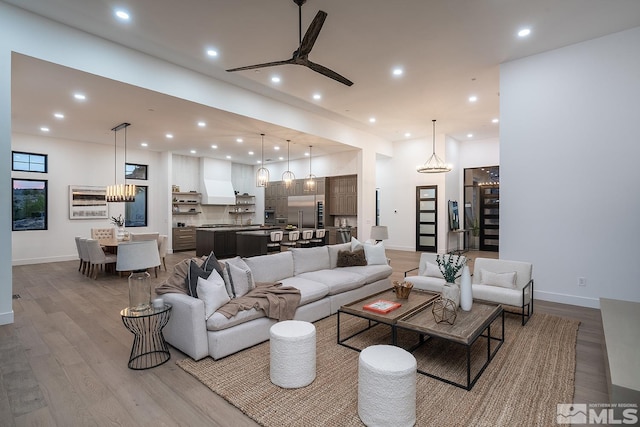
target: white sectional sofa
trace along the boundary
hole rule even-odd
[[[522,316],[522,325],[526,324],[533,311],[533,290],[534,282],[532,276],[533,264],[526,262],[484,258],[475,258],[472,279],[472,286],[473,298],[513,307],[517,307],[521,310],[516,313]],[[437,268],[436,253],[421,253],[417,275],[409,275],[414,269],[406,271],[404,281],[413,283],[414,288],[440,293],[445,282]],[[454,256],[451,261],[456,262],[458,256]]]
[[[335,313],[340,306],[371,294],[391,287],[389,276],[393,273],[384,255],[375,257],[377,264],[370,263],[365,266],[337,267],[338,251],[351,249],[351,243],[295,249],[280,253],[244,258],[256,282],[281,282],[283,286],[291,286],[300,290],[301,299],[293,319],[313,322]],[[162,295],[165,301],[173,306],[170,319],[163,332],[167,342],[196,360],[209,356],[218,359],[269,339],[269,329],[277,321],[266,317],[263,311],[254,309],[239,312],[229,319],[217,312],[205,321],[205,308],[202,300],[180,293],[167,293]]]

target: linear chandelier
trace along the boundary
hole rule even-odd
[[[261,135],[262,140],[261,149],[261,167],[257,170],[256,179],[256,187],[267,187],[269,180],[269,170],[264,167],[264,138],[265,134],[263,132]]]
[[[294,180],[295,180],[295,175],[290,169],[290,153],[289,148],[290,144],[290,140],[287,140],[287,169],[282,175],[282,180],[284,181],[286,189],[287,188],[289,188]]]
[[[422,173],[440,173],[447,172],[451,171],[451,166],[447,164],[439,157],[437,155],[435,151],[435,124],[436,120],[433,118],[433,135],[432,154],[426,162],[422,165],[417,167],[417,172]]]
[[[132,202],[135,200],[136,190],[136,186],[131,184],[127,185],[126,182],[126,166],[127,132],[127,128],[131,123],[122,123],[111,129],[114,133],[114,185],[107,186],[106,195],[106,201],[111,203],[118,202]],[[117,184],[117,132],[124,129],[124,137],[125,183],[123,184]]]

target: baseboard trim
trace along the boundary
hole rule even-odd
[[[12,265],[14,266],[19,265],[23,265],[38,264],[55,262],[70,261],[77,261],[79,264],[79,258],[76,256],[69,255],[65,256],[49,257],[42,258],[20,259],[12,259]]]
[[[10,324],[14,323],[14,311],[4,313],[0,313],[0,325],[3,325]]]
[[[600,302],[598,298],[590,298],[572,295],[564,294],[542,291],[534,289],[534,298],[545,301],[560,303],[578,306],[591,308],[600,309]]]

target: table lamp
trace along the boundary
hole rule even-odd
[[[371,229],[370,237],[378,243],[380,241],[388,239],[388,231],[387,226],[372,226]]]
[[[150,240],[146,241],[139,241],[119,244],[118,249],[116,267],[116,271],[132,271],[128,279],[129,289],[130,311],[143,311],[151,308],[151,283],[150,276],[146,269],[161,265],[160,261],[157,242],[156,240]]]

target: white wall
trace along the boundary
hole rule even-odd
[[[11,256],[12,239],[11,224],[11,203],[7,202],[11,199],[11,165],[9,160],[11,155],[11,53],[5,44],[7,38],[0,36],[0,159],[4,159],[0,163],[0,201],[0,248],[0,325],[13,323],[14,317],[12,307],[12,279]]]
[[[639,256],[640,182],[638,121],[640,117],[640,27],[505,64],[501,68],[501,144],[501,217],[500,254],[502,258],[531,261],[534,265],[535,297],[542,299],[598,308],[600,296],[640,302],[640,290],[637,267]],[[586,277],[586,287],[578,287],[578,277]]]

